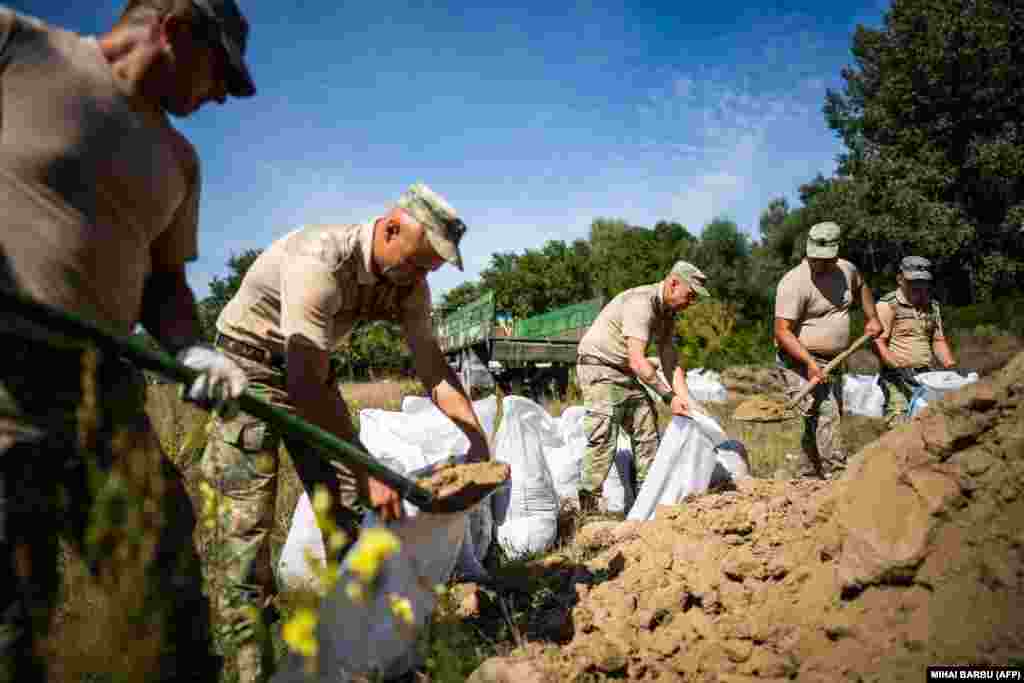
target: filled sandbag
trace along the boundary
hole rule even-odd
[[[558,498],[547,464],[546,449],[557,448],[564,443],[554,420],[540,405],[524,397],[511,396],[504,398],[502,419],[495,441],[495,461],[509,463],[511,470],[511,481],[491,495],[498,540],[507,555],[514,557],[545,551],[553,544],[556,535]]]
[[[728,400],[727,389],[721,381],[719,373],[709,369],[698,368],[686,371],[686,383],[692,398],[703,403],[723,403]]]
[[[309,673],[303,657],[291,651],[285,658],[270,683],[344,683],[357,680],[390,680],[406,674],[418,666],[417,637],[432,613],[436,602],[435,586],[445,584],[452,574],[462,541],[467,533],[468,515],[462,513],[439,515],[424,513],[385,525],[399,541],[399,550],[379,563],[377,574],[369,585],[359,578],[365,575],[351,565],[351,559],[362,555],[368,534],[362,535],[343,563],[341,576],[331,593],[322,600],[318,608],[318,623],[312,635],[317,643],[315,672]],[[356,583],[363,587],[360,594],[352,593],[349,586]]]
[[[920,385],[913,394],[909,403],[908,412],[911,417],[915,416],[925,408],[928,404],[938,400],[946,394],[978,381],[978,374],[974,371],[965,376],[953,371],[934,371],[917,374],[916,379]]]
[[[843,376],[842,392],[843,398],[843,408],[845,413],[870,417],[882,417],[884,408],[884,395],[878,383],[879,378],[878,374],[869,375],[859,374],[848,374]]]
[[[715,420],[707,415],[694,411],[691,417],[673,417],[661,440],[657,454],[634,504],[628,515],[629,520],[647,520],[653,518],[657,505],[676,505],[688,495],[702,493],[708,490],[718,460],[715,449],[729,439]]]

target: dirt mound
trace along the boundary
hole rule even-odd
[[[562,646],[535,642],[520,650],[553,680],[589,680],[606,676],[630,680],[745,681],[800,680],[921,681],[928,663],[1020,664],[1024,645],[1024,357],[1021,353],[1002,372],[931,405],[921,419],[887,434],[857,454],[846,477],[835,482],[745,480],[734,490],[659,509],[656,521],[580,532],[600,554],[566,577],[565,590],[574,592],[568,624],[562,624]]]
[[[735,366],[724,369],[720,375],[720,380],[730,394],[731,398],[739,398],[752,395],[772,393],[778,390],[779,383],[774,369],[769,366]]]

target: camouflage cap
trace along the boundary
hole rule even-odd
[[[900,269],[905,280],[932,280],[931,265],[930,261],[922,257],[916,256],[908,256],[901,260]]]
[[[424,226],[426,236],[430,244],[444,260],[456,267],[461,271],[463,267],[459,244],[467,228],[447,201],[422,183],[415,183],[398,199],[397,206],[403,209]]]
[[[706,279],[706,275],[694,265],[688,262],[680,260],[676,262],[670,272],[670,275],[677,275],[691,286],[696,293],[701,297],[710,297],[709,291],[704,287]]]
[[[823,222],[812,226],[809,232],[806,247],[806,255],[811,258],[831,259],[838,255],[839,243],[841,230],[839,225],[833,222]]]

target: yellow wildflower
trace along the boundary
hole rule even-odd
[[[348,536],[343,530],[334,530],[330,535],[328,541],[328,551],[335,552],[343,548],[348,542]]]
[[[410,626],[413,624],[414,618],[412,607],[409,600],[396,594],[389,594],[389,605],[392,613],[396,618],[400,622]]]
[[[348,597],[353,603],[362,604],[365,600],[365,589],[361,583],[355,581],[351,581],[346,584],[345,590]]]
[[[326,487],[322,485],[317,485],[314,491],[314,495],[311,502],[314,510],[318,515],[326,515],[330,509],[331,503],[330,495]]]
[[[305,657],[315,657],[318,652],[318,644],[315,633],[318,617],[313,609],[306,607],[297,610],[294,615],[282,628],[282,637],[291,650]]]
[[[351,553],[348,559],[348,568],[367,584],[377,576],[381,562],[400,551],[400,543],[397,537],[387,529],[375,527],[365,530],[361,535],[358,543]]]

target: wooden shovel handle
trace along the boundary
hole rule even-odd
[[[831,371],[858,349],[867,341],[872,338],[870,334],[864,334],[859,338],[849,347],[834,358],[823,368],[821,378],[827,377]],[[819,377],[814,380],[809,381],[807,385],[800,390],[787,404],[787,409],[793,408],[809,393],[814,389],[821,380]]]

